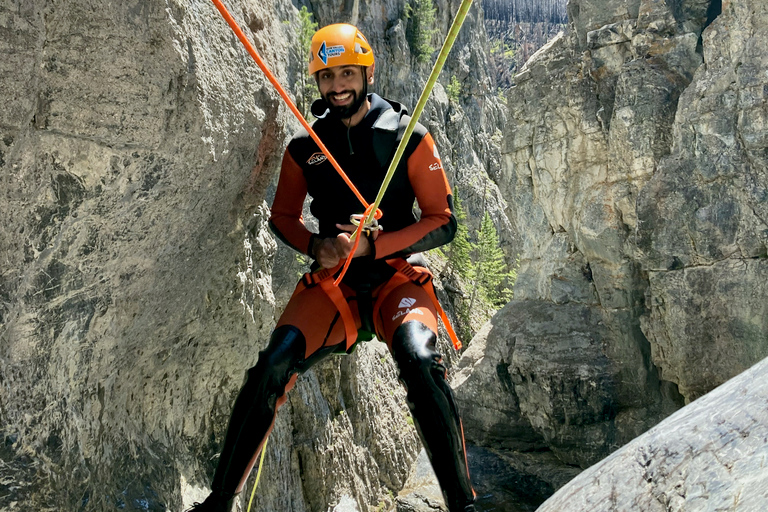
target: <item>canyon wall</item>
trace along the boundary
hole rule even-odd
[[[761,1],[570,0],[569,29],[528,60],[508,94],[508,123],[505,132],[503,177],[498,181],[513,225],[523,240],[514,300],[499,312],[474,340],[462,359],[459,386],[469,438],[480,444],[496,444],[514,452],[554,454],[557,462],[544,466],[554,471],[589,467],[678,409],[768,356],[768,288],[764,285],[768,262],[766,127],[768,85],[765,56],[767,8]],[[547,477],[554,488],[562,481]]]

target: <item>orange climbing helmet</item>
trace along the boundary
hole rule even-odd
[[[340,23],[329,25],[318,30],[312,37],[308,69],[311,75],[321,70],[336,66],[347,65],[357,65],[367,67],[373,65],[374,61],[373,51],[363,34],[353,25]]]

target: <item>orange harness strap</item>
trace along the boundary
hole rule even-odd
[[[346,349],[349,350],[357,340],[358,334],[356,323],[350,307],[339,286],[335,285],[334,280],[334,274],[339,270],[342,265],[340,264],[331,269],[322,269],[314,273],[309,272],[303,275],[301,282],[306,289],[318,284],[335,306],[339,313],[344,326],[346,339]]]
[[[452,342],[455,349],[460,351],[462,344],[455,332],[447,316],[441,306],[437,297],[432,280],[432,275],[427,269],[421,270],[411,265],[403,258],[385,260],[385,262],[394,268],[413,282],[423,287],[432,301],[435,308],[441,319]],[[382,299],[391,291],[388,284],[380,294],[380,299],[374,307],[374,319],[380,308],[381,297]]]

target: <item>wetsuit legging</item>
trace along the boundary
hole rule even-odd
[[[307,288],[300,285],[290,300],[273,333],[269,345],[260,354],[257,364],[248,371],[247,379],[236,400],[212,487],[214,492],[226,497],[240,491],[274,422],[278,408],[286,401],[286,394],[293,386],[298,375],[346,343],[344,327],[334,304],[319,286]],[[391,279],[402,281],[382,301],[377,317],[372,320],[379,339],[386,340],[399,370],[399,378],[407,391],[407,401],[419,434],[434,468],[450,511],[464,511],[474,498],[467,468],[462,428],[453,393],[446,381],[441,355],[435,349],[437,326],[436,313],[430,298],[422,287],[397,272]],[[358,328],[361,324],[355,294],[352,289],[342,283],[341,288],[349,304]],[[372,291],[374,302],[385,284]]]

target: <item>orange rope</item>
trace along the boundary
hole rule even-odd
[[[354,243],[350,253],[346,260],[342,269],[339,275],[334,282],[334,286],[338,286],[346,272],[359,245],[362,231],[364,227],[362,220],[357,227],[353,235],[354,239]],[[368,205],[365,212],[362,217],[362,219],[367,219],[375,205]]]
[[[249,53],[296,117],[331,163],[338,173],[356,196],[364,207],[368,208],[369,204],[348,177],[335,159],[295,105],[255,50],[226,8],[220,0],[212,0],[219,11]],[[381,217],[381,211],[376,210],[377,219]]]

